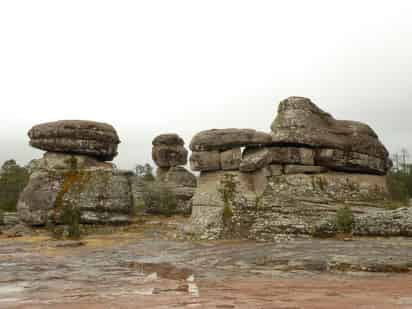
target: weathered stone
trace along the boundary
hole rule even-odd
[[[156,180],[159,181],[164,181],[168,172],[170,169],[169,167],[165,168],[159,167],[156,169]]]
[[[33,231],[26,225],[21,223],[16,225],[15,225],[5,230],[3,233],[6,237],[11,238],[27,236],[29,236],[33,234]]]
[[[267,186],[267,178],[262,168],[260,171],[249,173],[244,173],[237,171],[229,171],[202,172],[198,180],[198,186],[193,197],[193,207],[189,230],[193,233],[198,235],[202,238],[211,239],[221,238],[227,227],[224,218],[227,214],[227,206],[222,195],[222,191],[224,187],[223,181],[227,175],[232,175],[235,186],[232,198],[228,202],[233,209],[242,209],[246,211],[251,208],[256,209],[258,201],[258,197],[263,193]],[[243,226],[249,218],[249,215],[243,218],[234,212],[231,221],[236,228],[235,234],[239,235],[248,229]]]
[[[42,150],[54,152],[78,154],[91,156],[103,161],[111,161],[117,154],[117,147],[120,141],[114,128],[108,124],[89,121],[73,120],[66,120],[46,123],[34,126],[29,132],[30,141],[30,145],[34,147]]]
[[[106,162],[102,162],[91,157],[82,155],[75,155],[59,153],[47,152],[43,155],[43,159],[35,160],[36,162],[35,166],[32,170],[49,170],[66,171],[88,169],[88,170],[97,169],[101,170],[102,169],[112,170],[115,166],[111,163]]]
[[[188,152],[184,146],[178,145],[160,145],[152,147],[152,157],[154,161],[158,167],[166,168],[174,166],[185,165],[187,164],[187,160]]]
[[[220,159],[221,169],[224,170],[238,170],[239,168],[240,163],[242,155],[241,150],[242,149],[238,147],[238,148],[231,149],[224,151],[220,153]]]
[[[196,176],[191,173],[183,167],[172,167],[167,173],[164,179],[165,182],[172,183],[179,186],[195,188],[197,184],[197,181]]]
[[[60,154],[56,155],[46,154],[44,158],[40,160],[39,168],[32,173],[28,184],[20,196],[17,207],[20,220],[30,225],[43,225],[53,218],[58,221],[60,212],[66,207],[74,207],[81,210],[81,223],[127,223],[131,217],[132,205],[131,184],[128,176],[118,171],[111,166],[90,158],[86,159],[82,156]]]
[[[390,161],[388,158],[388,152],[379,140],[377,135],[368,125],[358,122],[337,120],[330,115],[319,108],[308,99],[300,97],[290,97],[280,103],[277,117],[272,124],[272,139],[273,143],[283,145],[304,145],[319,148],[324,148],[339,149],[346,152],[354,152],[364,154],[381,159],[386,162],[383,166],[390,166]]]
[[[313,165],[314,165],[314,159],[315,155],[313,150],[308,148],[298,147],[268,147],[269,154],[268,163],[287,164]]]
[[[259,172],[251,173],[232,172],[236,183],[236,192],[231,208],[233,214],[232,221],[235,230],[241,227],[243,237],[260,240],[274,240],[279,234],[308,235],[312,234],[316,225],[327,217],[334,221],[337,209],[345,205],[351,206],[356,216],[368,214],[380,207],[387,196],[386,177],[377,175],[353,174],[331,172],[320,174],[293,174],[267,177],[263,168]],[[222,233],[225,229],[221,219],[225,205],[219,190],[224,172],[218,172],[202,173],[199,179],[199,185],[193,199],[193,210],[191,220],[191,231],[202,237],[210,239],[225,237]],[[276,171],[280,170],[278,166],[274,166]]]
[[[202,152],[192,152],[191,156],[190,157],[190,167],[192,171],[216,171],[221,169],[220,162],[220,155],[219,151],[204,151]]]
[[[353,227],[353,234],[360,236],[382,236],[386,237],[395,236],[403,236],[412,237],[412,208],[405,208],[407,207],[394,210],[381,210],[355,217]]]
[[[240,171],[243,172],[253,172],[262,168],[268,165],[270,157],[270,153],[268,149],[266,148],[246,148],[243,153],[242,160],[240,166]]]
[[[173,134],[163,134],[159,135],[153,139],[152,144],[154,146],[166,145],[171,146],[182,146],[184,145],[184,141],[179,135],[175,134],[171,133]]]
[[[0,225],[10,226],[14,226],[18,224],[19,223],[18,214],[15,212],[3,212],[0,216]]]
[[[198,152],[205,151],[220,150],[220,151],[240,147],[268,145],[271,141],[271,136],[269,134],[251,129],[216,129],[204,131],[196,134],[193,138],[190,145],[190,150]]]
[[[359,172],[366,173],[379,174],[384,175],[390,167],[387,165],[389,161],[387,160],[375,157],[365,154],[353,152],[348,152],[336,149],[316,149],[315,161],[317,165],[325,166],[332,169],[340,171]]]
[[[152,151],[152,157],[157,166],[163,168],[167,168],[175,166],[183,165],[187,165],[187,160],[188,152],[185,148],[183,139],[176,134],[163,134],[156,137],[152,142],[153,146]]]
[[[277,164],[270,164],[268,168],[270,171],[270,176],[281,176],[283,173],[283,169],[284,171],[283,165]]]
[[[285,165],[284,169],[284,173],[287,174],[317,174],[327,172],[327,168],[320,166],[315,166],[295,165]]]

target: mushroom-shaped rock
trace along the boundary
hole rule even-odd
[[[129,173],[118,171],[112,164],[94,159],[88,156],[75,155],[56,153],[46,153],[37,163],[30,177],[28,184],[20,195],[17,207],[18,214],[21,221],[33,226],[46,224],[51,219],[59,221],[63,210],[68,207],[73,207],[79,210],[81,214],[80,222],[85,223],[109,223],[120,224],[129,222],[132,214],[132,194],[130,184],[131,179]]]
[[[338,120],[315,105],[310,99],[302,97],[290,97],[280,103],[278,110],[278,114],[271,127],[272,131],[272,143],[282,146],[288,145],[297,146],[306,146],[323,149],[336,149],[345,152],[346,156],[350,158],[359,154],[363,154],[370,157],[368,160],[362,159],[357,169],[357,164],[351,164],[351,170],[362,172],[366,170],[376,173],[383,174],[387,172],[387,167],[390,166],[388,151],[380,141],[376,133],[367,125],[359,122],[351,121]],[[369,162],[373,162],[375,157],[384,162],[377,170],[374,166],[368,166]],[[338,164],[325,162],[328,159],[322,156],[321,163],[329,166]]]
[[[185,148],[183,139],[176,134],[161,134],[155,138],[152,142],[153,147],[152,150],[152,157],[157,166],[163,168],[167,168],[175,166],[183,165],[187,165],[187,160],[188,152]]]
[[[110,124],[89,121],[77,120],[64,120],[40,124],[33,127],[28,133],[31,146],[42,150],[61,153],[75,154],[91,156],[103,161],[111,161],[117,154],[117,148],[120,141],[116,131]]]
[[[190,144],[190,149],[197,152],[218,150],[221,151],[239,147],[254,146],[258,146],[270,144],[271,140],[271,136],[269,134],[251,129],[240,129],[231,128],[227,129],[215,129],[199,132],[193,138]]]

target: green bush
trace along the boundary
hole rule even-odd
[[[79,209],[75,207],[69,206],[65,206],[62,210],[58,216],[60,217],[56,221],[61,224],[57,225],[53,221],[49,221],[45,227],[52,233],[53,238],[58,239],[73,239],[77,240],[81,238],[81,232],[80,225],[81,213]]]
[[[15,160],[7,160],[3,165],[1,169],[0,182],[0,210],[7,211],[16,211],[17,202],[20,194],[28,183],[29,175],[27,169],[16,164]]]
[[[235,180],[235,175],[227,173],[223,177],[220,182],[220,187],[219,185],[218,191],[222,200],[224,204],[224,207],[222,215],[222,219],[224,226],[230,230],[233,222],[233,212],[232,208],[235,201],[237,190],[237,183]]]
[[[155,178],[153,174],[153,167],[149,164],[146,163],[145,165],[139,165],[141,164],[136,165],[135,169],[136,175],[138,178],[144,181],[148,181],[150,182],[155,180]]]
[[[390,196],[393,201],[400,202],[404,204],[407,204],[412,192],[412,175],[407,174],[402,172],[390,172],[387,176],[387,184]]]
[[[345,206],[340,208],[339,208],[336,213],[336,227],[338,232],[341,233],[351,233],[354,220],[353,213],[350,207],[349,206]]]
[[[166,185],[159,182],[153,181],[144,184],[144,188],[142,194],[142,198],[144,205],[145,212],[153,214],[158,214],[168,216],[170,216],[176,213],[177,203],[177,198],[174,192],[169,189]]]

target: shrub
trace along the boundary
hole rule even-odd
[[[232,174],[225,174],[221,180],[220,182],[220,186],[218,189],[218,191],[225,206],[230,206],[234,201],[237,189],[237,183],[235,182],[234,175]]]
[[[222,216],[223,224],[228,227],[232,226],[232,221],[233,213],[232,208],[234,201],[235,203],[235,198],[237,190],[237,184],[233,174],[225,174],[220,182],[220,186],[218,189],[218,191],[224,204],[224,207]]]
[[[46,228],[52,233],[53,238],[60,239],[76,239],[76,240],[81,238],[80,221],[81,217],[81,213],[79,209],[75,207],[69,206],[65,206],[62,211],[59,215],[59,219],[55,220],[62,224],[57,226],[53,221],[48,221]]]
[[[155,180],[155,178],[153,174],[153,167],[149,164],[146,163],[145,165],[136,165],[135,170],[136,172],[136,176],[140,179],[144,181],[148,181],[150,182]]]
[[[350,207],[348,206],[344,206],[337,210],[336,215],[336,227],[338,232],[343,233],[351,233],[354,220],[353,213]]]
[[[166,185],[159,182],[153,181],[155,182],[149,182],[144,184],[144,188],[142,194],[142,199],[144,204],[144,208],[147,213],[164,215],[166,216],[170,216],[176,213],[177,203],[177,198],[174,192],[167,187]]]
[[[0,210],[7,211],[16,211],[16,207],[18,200],[20,194],[28,183],[29,175],[28,171],[24,167],[20,167],[14,160],[9,160],[4,163],[1,169],[0,182]]]
[[[392,200],[395,201],[405,204],[407,203],[410,197],[408,186],[411,176],[402,172],[390,172],[387,177],[387,184],[389,193]]]

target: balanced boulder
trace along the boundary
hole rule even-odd
[[[251,129],[235,129],[232,128],[228,129],[215,129],[199,132],[193,138],[190,144],[190,149],[197,152],[219,150],[221,151],[239,147],[254,146],[258,146],[270,144],[271,140],[271,136],[269,134]]]
[[[152,152],[152,157],[157,166],[163,168],[167,168],[175,166],[183,165],[187,165],[187,160],[188,152],[184,146],[184,141],[176,134],[163,134],[158,136],[153,140],[152,145],[153,145]]]
[[[388,152],[384,146],[380,141],[376,133],[367,125],[360,122],[337,120],[329,114],[323,111],[307,98],[299,97],[291,97],[279,103],[278,114],[271,127],[272,131],[272,143],[282,146],[288,145],[299,146],[308,146],[314,148],[339,150],[344,154],[339,157],[345,157],[339,160],[339,163],[333,162],[323,155],[318,156],[318,163],[331,167],[340,165],[339,169],[360,172],[367,172],[379,174],[385,174],[391,166]],[[350,163],[351,158],[360,156],[365,154],[367,157],[357,160],[355,164]],[[376,159],[381,163],[375,164]],[[348,168],[344,167],[348,164]]]
[[[115,129],[109,124],[90,121],[74,120],[64,120],[36,125],[30,130],[28,134],[30,138],[30,145],[36,148],[47,151],[53,152],[86,155],[96,158],[102,161],[111,161],[117,154],[117,148],[120,141]]]

